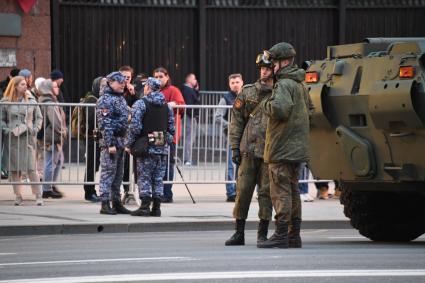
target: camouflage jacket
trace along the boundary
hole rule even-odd
[[[271,97],[265,100],[262,104],[263,111],[269,118],[266,135],[264,158],[265,162],[269,163],[286,162],[306,162],[309,158],[309,120],[308,93],[306,88],[302,83],[306,72],[294,65],[285,67],[278,71],[276,75],[276,80]]]
[[[100,147],[108,147],[115,146],[123,149],[124,138],[128,123],[128,112],[127,104],[122,94],[115,93],[110,87],[106,87],[103,95],[98,99],[96,110],[96,115],[97,121],[101,134]]]
[[[265,142],[265,137],[268,117],[263,112],[260,106],[261,101],[271,96],[272,91],[272,87],[268,86],[258,81],[254,84],[245,85],[240,93],[237,97],[234,103],[229,135],[230,143],[232,149],[239,148],[242,154],[252,157],[263,158]]]

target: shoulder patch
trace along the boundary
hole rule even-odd
[[[243,105],[244,104],[242,100],[240,98],[236,98],[234,103],[233,106],[235,109],[240,109]]]

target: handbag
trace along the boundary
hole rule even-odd
[[[143,135],[143,136],[138,137],[131,147],[130,149],[130,153],[135,157],[142,157],[147,155],[148,151],[148,137]]]

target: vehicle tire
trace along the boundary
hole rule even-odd
[[[425,233],[425,195],[414,192],[405,192],[401,193],[395,192],[375,192],[353,191],[344,188],[339,202],[344,205],[344,213],[350,220],[351,224],[354,228],[359,230],[360,234],[374,241],[411,241]]]

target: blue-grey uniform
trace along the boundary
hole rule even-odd
[[[137,182],[139,190],[139,196],[142,200],[147,198],[160,199],[163,195],[163,178],[165,174],[167,163],[167,156],[169,152],[169,146],[172,142],[175,131],[174,122],[174,115],[172,110],[167,104],[163,94],[159,92],[160,84],[158,80],[149,77],[147,83],[153,91],[143,98],[134,103],[131,110],[131,122],[128,131],[125,143],[126,147],[130,148],[139,136],[148,135],[149,139],[148,153],[145,156],[137,158],[137,174],[138,178]]]
[[[104,89],[104,93],[99,99],[97,103],[96,116],[99,129],[101,133],[100,146],[101,150],[100,163],[101,167],[100,180],[100,196],[102,201],[106,201],[111,200],[116,201],[120,201],[120,188],[123,176],[123,162],[124,140],[128,123],[128,116],[129,112],[127,107],[127,103],[121,93],[116,93],[108,86]],[[116,154],[109,153],[109,147],[116,146]],[[111,80],[121,80],[118,74]]]

